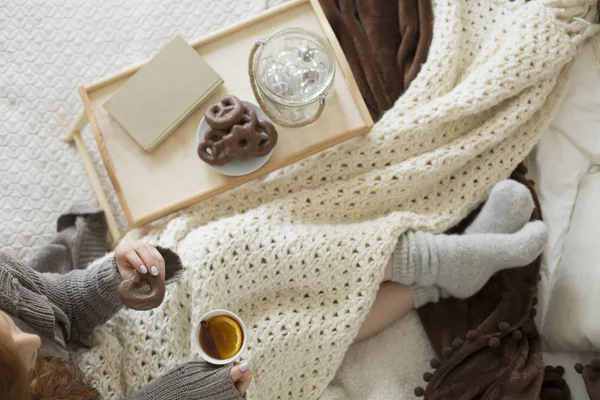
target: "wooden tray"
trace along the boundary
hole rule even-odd
[[[104,102],[140,68],[142,64],[100,82],[79,88],[86,115],[94,134],[103,161],[130,227],[138,226],[225,191],[370,130],[373,123],[341,48],[317,0],[294,0],[238,24],[216,32],[193,43],[194,47],[226,81],[217,92],[212,96],[152,153],[146,153],[116,122],[103,107]],[[270,161],[253,173],[240,177],[229,177],[221,175],[200,160],[196,152],[196,130],[206,108],[226,94],[233,94],[246,101],[256,102],[250,87],[247,71],[248,55],[254,42],[286,27],[301,27],[327,38],[336,58],[336,76],[322,117],[311,126],[293,129],[278,127],[279,141]]]

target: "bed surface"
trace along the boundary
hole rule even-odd
[[[20,258],[28,259],[54,236],[56,217],[75,202],[95,204],[95,199],[83,166],[75,149],[64,142],[62,136],[73,122],[81,108],[76,89],[78,85],[116,72],[133,63],[146,59],[177,33],[189,40],[282,2],[266,0],[248,2],[239,0],[155,0],[129,3],[113,0],[93,4],[79,0],[68,0],[50,8],[40,4],[10,3],[0,8],[0,73],[0,249]],[[546,324],[555,317],[551,308],[553,295],[565,296],[582,289],[577,286],[557,293],[554,285],[576,267],[562,263],[564,243],[568,237],[581,179],[594,171],[592,167],[600,158],[600,68],[589,48],[578,62],[566,99],[555,121],[528,162],[542,202],[551,237],[543,262],[544,273],[540,286],[539,326],[547,337],[545,359],[552,364],[563,364],[574,399],[587,399],[581,379],[572,369],[574,362],[588,362],[592,355],[588,350],[578,353],[564,351],[579,345],[580,338],[597,331],[598,325],[589,327],[585,333],[570,325],[567,331],[560,330],[562,324]],[[401,398],[411,399],[432,352],[416,314],[412,313],[377,336],[351,348],[338,374],[322,399],[375,399],[385,391],[402,392]],[[97,152],[90,130],[86,128],[84,136],[114,211],[123,227],[124,219]],[[381,374],[398,377],[398,387],[381,389],[376,383]],[[600,242],[600,228],[580,225],[588,235]],[[562,157],[560,165],[555,162],[557,153]],[[402,355],[391,359],[390,353]],[[564,299],[554,299],[561,305]]]
[[[571,389],[573,399],[588,399],[581,377],[572,369],[576,362],[587,364],[595,354],[589,350],[600,348],[600,322],[597,309],[600,292],[600,270],[598,263],[600,256],[600,214],[597,207],[600,202],[600,66],[592,47],[588,46],[576,63],[574,73],[564,100],[554,120],[527,161],[531,176],[534,181],[544,214],[544,219],[549,228],[549,241],[542,257],[542,279],[538,287],[539,306],[536,321],[544,340],[544,360],[547,364],[564,366],[566,379]]]
[[[285,0],[256,0],[251,2],[239,0],[155,0],[124,2],[117,0],[90,2],[82,0],[65,0],[48,6],[43,2],[9,2],[0,6],[0,136],[0,249],[25,260],[54,236],[56,218],[73,203],[95,204],[95,198],[76,148],[64,142],[62,138],[83,108],[76,87],[103,78],[149,58],[177,34],[190,41],[281,3]],[[113,209],[122,228],[125,220],[96,148],[91,130],[87,127],[83,134]]]

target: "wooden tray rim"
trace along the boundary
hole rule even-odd
[[[267,164],[253,173],[231,179],[229,183],[213,190],[181,200],[159,210],[134,218],[126,198],[121,188],[117,174],[103,139],[101,130],[96,120],[89,95],[93,91],[132,75],[145,65],[149,60],[144,61],[113,75],[88,85],[80,85],[78,89],[88,121],[92,130],[99,152],[120,204],[129,225],[127,230],[140,226],[201,201],[232,189],[242,184],[258,178],[345,141],[355,136],[368,132],[373,125],[373,121],[356,82],[344,53],[320,5],[318,0],[290,0],[290,1],[247,19],[213,32],[191,43],[192,47],[196,48],[281,13],[306,4],[310,3],[320,25],[331,47],[343,76],[356,103],[364,122],[364,126],[350,130],[306,148],[286,158],[284,162]]]

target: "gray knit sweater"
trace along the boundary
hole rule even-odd
[[[67,350],[75,350],[86,336],[90,334],[94,327],[108,321],[122,306],[116,290],[122,280],[117,269],[115,260],[112,256],[86,269],[74,270],[66,274],[40,273],[6,254],[0,252],[0,309],[10,314],[17,325],[24,331],[38,334],[42,339],[42,346],[39,352],[40,356],[52,355],[65,359],[70,358]],[[228,367],[214,367],[204,362],[191,362],[185,364],[152,382],[141,390],[127,398],[134,400],[206,399],[217,400],[232,400],[241,398],[230,377]],[[156,247],[165,259],[167,284],[177,280],[182,272],[182,266],[179,258],[172,250]]]

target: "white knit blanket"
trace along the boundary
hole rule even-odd
[[[169,289],[164,305],[148,313],[124,311],[95,333],[96,347],[81,357],[80,364],[106,398],[116,398],[133,391],[186,360],[198,358],[190,346],[190,328],[205,311],[224,307],[240,315],[247,325],[249,341],[246,357],[251,360],[255,374],[250,399],[316,399],[323,395],[337,371],[373,301],[397,237],[407,230],[444,231],[462,218],[485,198],[493,184],[506,177],[531,149],[555,112],[567,82],[571,63],[584,39],[597,32],[597,27],[586,21],[597,17],[592,1],[532,2],[485,0],[464,2],[436,0],[434,36],[428,61],[408,91],[369,133],[288,168],[127,235],[129,240],[140,238],[177,250],[187,270],[180,282]],[[387,398],[392,396],[347,391],[353,375],[351,361],[339,373],[334,387],[324,395],[329,398]],[[388,376],[373,383],[372,389],[398,377]]]

